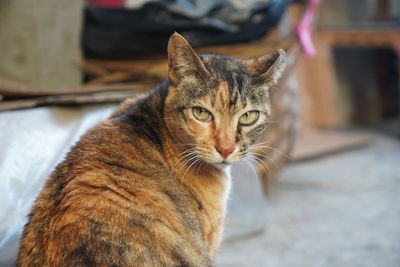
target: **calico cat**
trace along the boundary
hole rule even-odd
[[[264,133],[270,113],[269,90],[276,85],[285,67],[285,53],[280,50],[257,59],[243,60],[214,55],[197,55],[184,38],[175,32],[168,43],[169,69],[169,79],[147,95],[137,99],[129,99],[119,107],[110,118],[98,124],[84,135],[52,174],[37,199],[31,212],[29,221],[25,227],[19,253],[18,266],[211,266],[220,242],[230,179],[226,171],[228,165],[247,156],[251,147]]]

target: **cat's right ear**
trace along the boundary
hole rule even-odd
[[[200,58],[186,40],[178,33],[174,33],[170,38],[168,44],[168,54],[169,74],[169,78],[173,85],[177,85],[183,78],[188,77],[194,77],[200,75],[203,79],[209,74]]]
[[[282,76],[286,67],[286,60],[287,62],[286,53],[281,49],[279,49],[274,52],[261,57],[255,59],[245,60],[244,63],[248,71],[254,75],[260,81],[265,84],[269,88],[275,86],[278,82],[278,81]]]

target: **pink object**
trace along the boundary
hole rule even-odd
[[[315,15],[315,12],[321,0],[309,0],[308,3],[305,13],[299,24],[297,25],[296,29],[296,33],[298,34],[302,48],[307,56],[313,56],[317,53],[316,52],[314,45],[313,45],[311,36],[312,34],[311,24],[313,19]]]
[[[86,2],[96,6],[98,7],[109,8],[123,8],[125,3],[125,1],[123,0],[86,0]]]

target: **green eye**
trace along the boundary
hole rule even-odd
[[[242,115],[239,119],[239,124],[242,126],[249,126],[253,124],[258,120],[259,116],[259,112],[257,111],[249,111]]]
[[[210,112],[202,108],[198,107],[194,107],[193,109],[192,107],[192,111],[195,118],[201,121],[206,121],[211,120],[212,117]]]

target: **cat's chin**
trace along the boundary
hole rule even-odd
[[[224,169],[230,166],[231,164],[232,163],[223,162],[219,162],[221,163],[216,163],[212,164],[217,168],[220,169]]]
[[[228,160],[230,161],[223,160],[225,161],[215,162],[217,163],[213,163],[211,164],[217,168],[222,170],[227,168],[233,164],[233,163],[239,161],[237,160]]]

